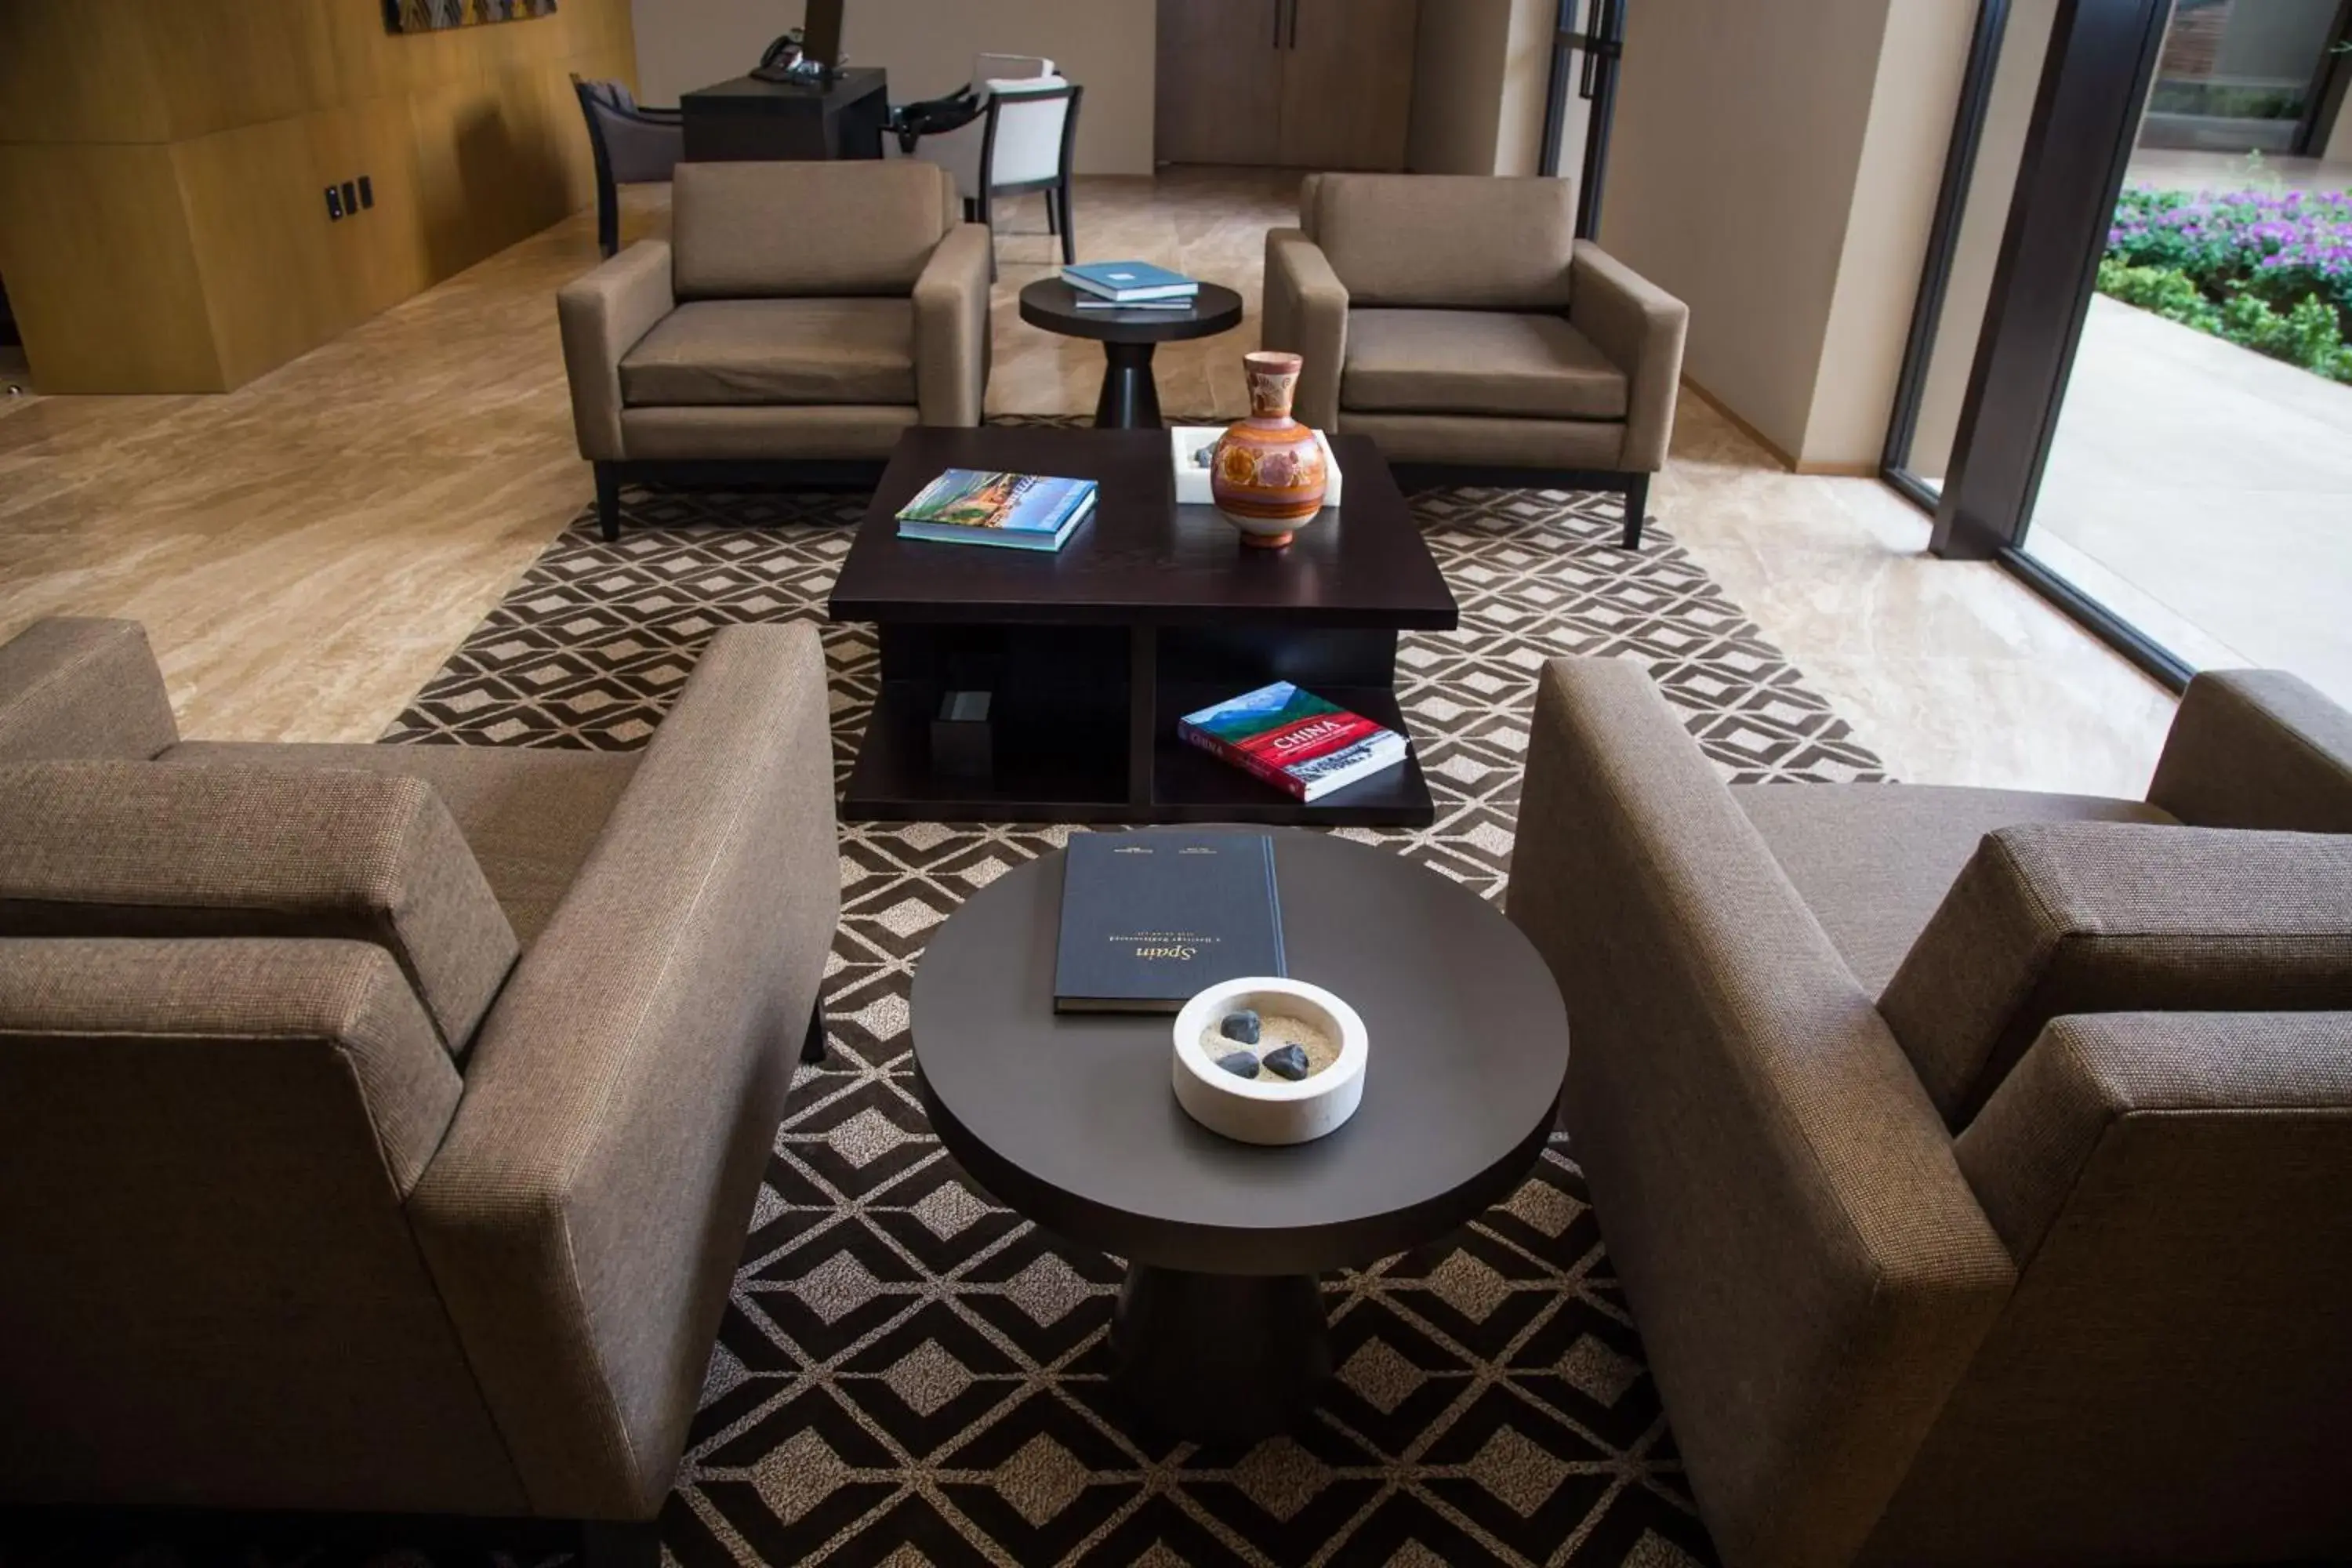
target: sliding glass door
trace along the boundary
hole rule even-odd
[[[2178,686],[2198,668],[2253,664],[2287,668],[2352,700],[2352,161],[2329,160],[2351,5],[2336,0],[2021,0],[1984,5],[1884,465],[1889,481],[1936,513],[1935,549],[1948,556],[2000,559],[2158,677]]]

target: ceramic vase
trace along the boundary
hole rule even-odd
[[[1303,362],[1297,353],[1262,350],[1243,356],[1252,410],[1250,416],[1229,426],[1218,442],[1211,468],[1211,489],[1215,505],[1240,531],[1245,544],[1276,548],[1291,543],[1297,528],[1312,519],[1322,506],[1328,479],[1322,447],[1312,430],[1291,418],[1291,407]]]

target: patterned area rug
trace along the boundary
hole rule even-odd
[[[927,936],[976,888],[1065,841],[1068,829],[924,823],[843,826],[843,914],[826,987],[831,1059],[803,1076],[779,1135],[663,1540],[684,1568],[756,1563],[1083,1564],[1558,1563],[1664,1568],[1713,1562],[1577,1170],[1559,1140],[1513,1199],[1443,1243],[1326,1280],[1339,1374],[1307,1429],[1242,1450],[1138,1442],[1105,1402],[1103,1361],[1118,1264],[1042,1233],[989,1199],[931,1137],[912,1088],[908,995]],[[1463,611],[1458,631],[1404,639],[1399,691],[1438,805],[1424,830],[1355,832],[1497,900],[1505,889],[1535,671],[1558,654],[1627,657],[1645,662],[1726,775],[1739,781],[1877,779],[1879,763],[1669,536],[1654,531],[1638,554],[1617,550],[1617,497],[1455,489],[1420,497],[1414,509]],[[628,492],[623,540],[604,545],[585,516],[559,539],[386,734],[393,742],[628,749],[646,741],[713,630],[727,623],[822,616],[861,504],[855,498]],[[826,626],[837,766],[853,758],[878,674],[869,629]]]

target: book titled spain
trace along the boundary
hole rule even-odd
[[[1408,748],[1404,736],[1286,682],[1277,682],[1184,716],[1179,723],[1180,738],[1252,773],[1307,804],[1404,762]]]
[[[1286,974],[1272,841],[1264,834],[1153,831],[1073,835],[1066,850],[1055,979],[1055,1009],[1061,1012],[1177,1012],[1185,1001],[1209,985],[1244,976]]]
[[[949,468],[897,513],[898,537],[941,542],[967,543],[1038,551],[1058,551],[1095,505],[1097,485],[1095,480]]]

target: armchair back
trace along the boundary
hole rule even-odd
[[[949,177],[933,164],[911,159],[885,161],[685,163],[677,168],[673,184],[673,291],[677,300],[907,295],[959,215],[959,201]]]
[[[1569,307],[1575,220],[1574,183],[1555,178],[1327,173],[1307,177],[1302,188],[1301,227],[1322,249],[1354,306],[1443,308],[1549,311]]]

